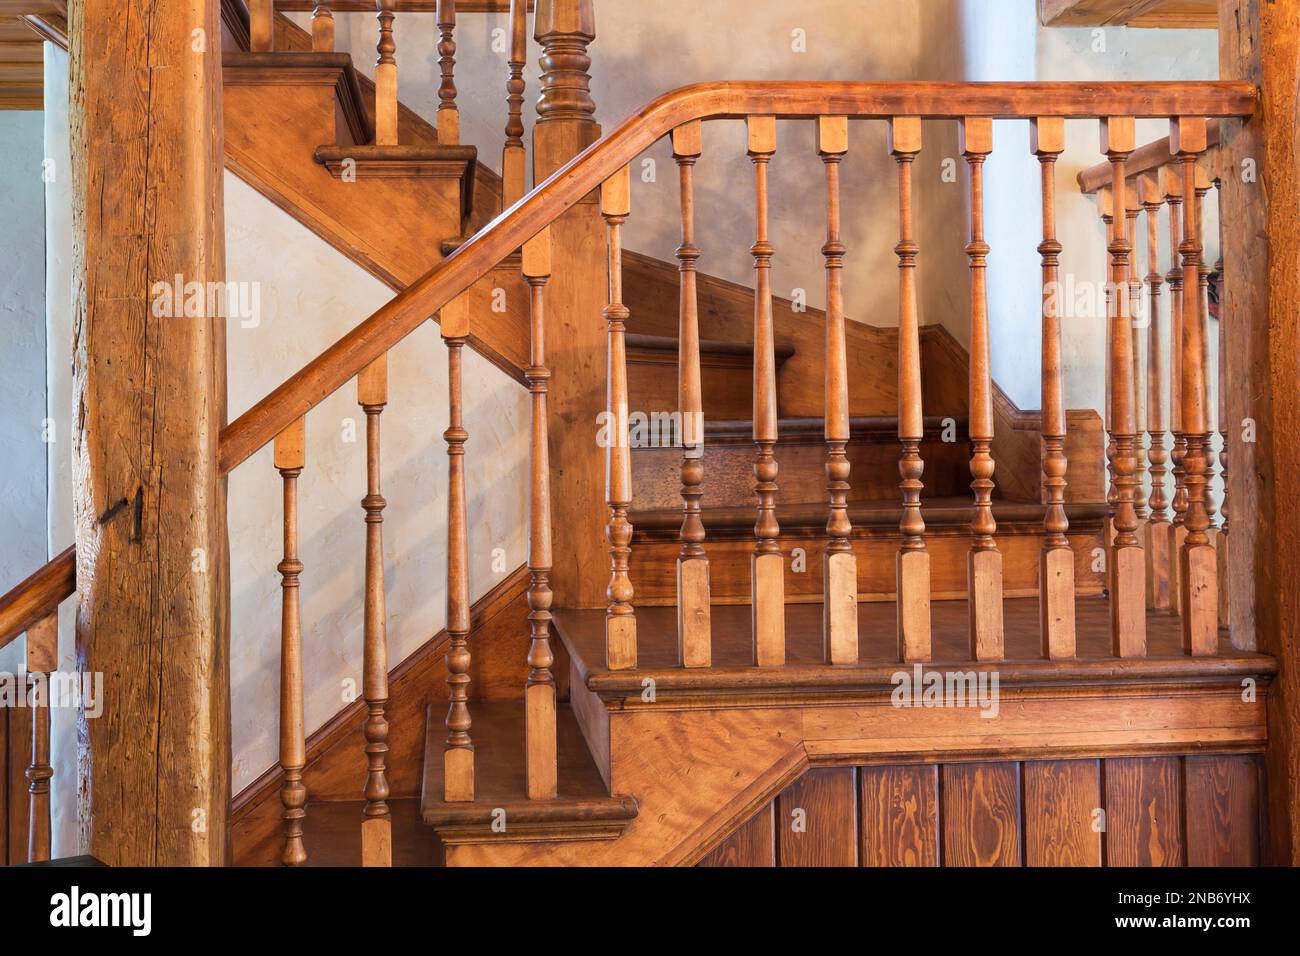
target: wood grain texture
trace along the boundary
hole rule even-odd
[[[861,798],[861,866],[937,866],[939,862],[939,817],[938,766],[902,765],[859,768]]]
[[[943,821],[943,860],[945,866],[1021,866],[1020,826],[1021,810],[1020,765],[1016,763],[990,763],[986,764],[949,764],[941,767],[941,817]]]
[[[1104,825],[1100,781],[1100,762],[1095,760],[1071,761],[1027,761],[1021,766],[1024,777],[1024,832],[1025,864],[1029,866],[1100,866],[1102,861],[1102,833]]]
[[[1256,866],[1260,863],[1259,782],[1258,761],[1254,756],[1190,755],[1183,760],[1187,851],[1187,865],[1192,866]]]
[[[697,865],[704,867],[772,867],[776,865],[774,834],[775,818],[775,803],[769,802],[752,817],[740,826],[735,832],[707,854]]]
[[[851,867],[857,865],[858,853],[857,822],[857,782],[854,767],[811,769],[780,795],[776,802],[777,856],[781,866]]]
[[[1105,847],[1107,866],[1183,866],[1186,858],[1182,822],[1182,786],[1180,757],[1139,757],[1135,758],[1109,758],[1104,761],[1106,825]]]

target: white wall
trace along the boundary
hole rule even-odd
[[[228,322],[229,411],[232,420],[393,295],[390,290],[228,172],[225,183],[228,281],[259,283],[261,322],[255,329]],[[446,505],[447,353],[435,326],[428,322],[389,353],[389,404],[381,419],[389,652],[395,666],[445,625]],[[365,423],[351,382],[309,413],[307,463],[299,485],[304,677],[309,734],[344,706],[348,680],[358,695],[361,681],[364,566]],[[275,567],[281,556],[281,482],[267,446],[233,472],[229,482],[232,613],[231,661],[234,788],[238,792],[277,760],[280,587]],[[528,431],[527,392],[489,363],[465,349],[464,382],[472,597],[479,597],[526,560]],[[347,441],[350,423],[356,441]]]

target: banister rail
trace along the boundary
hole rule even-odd
[[[76,591],[76,569],[75,546],[71,546],[0,597],[0,648],[4,646],[42,619]]]
[[[886,120],[899,116],[957,120],[973,115],[1008,120],[1050,115],[1067,119],[1118,116],[1165,118],[1181,116],[1244,117],[1254,114],[1258,93],[1250,84],[1223,82],[1083,83],[773,82],[759,81],[700,84],[674,90],[651,102],[555,172],[439,264],[350,331],[225,428],[220,434],[219,469],[224,476],[366,367],[648,147],[680,125],[693,120],[742,119],[752,115],[768,115],[783,119],[813,119],[825,115]]]

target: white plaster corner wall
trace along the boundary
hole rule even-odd
[[[237,317],[228,321],[228,395],[232,420],[390,298],[393,292],[229,173],[225,182],[228,281],[255,284],[261,304],[257,327],[245,327]],[[307,464],[299,483],[304,679],[307,731],[312,733],[361,691],[364,569],[365,418],[350,382],[307,415]],[[446,505],[447,350],[431,321],[400,343],[389,355],[389,403],[381,419],[387,614],[390,666],[394,666],[445,627]],[[237,793],[276,761],[278,743],[280,591],[276,565],[282,557],[282,486],[268,445],[230,474],[229,489],[232,610],[231,661],[234,789]],[[526,391],[481,357],[465,349],[464,380],[471,592],[476,600],[526,560],[529,411]]]

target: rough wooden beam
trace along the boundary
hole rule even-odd
[[[1117,26],[1173,28],[1215,28],[1217,24],[1216,0],[1039,0],[1040,22],[1046,26]]]
[[[84,851],[111,865],[222,865],[227,857],[230,774],[228,643],[229,591],[224,482],[217,475],[217,438],[225,416],[225,321],[205,295],[174,301],[174,283],[224,283],[223,152],[218,0],[83,0],[70,11],[71,146],[74,190],[74,493],[80,605],[76,639],[79,669],[103,673],[104,719],[81,719],[80,818]],[[203,30],[207,43],[195,44],[195,29]]]

